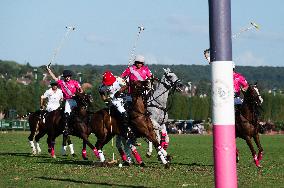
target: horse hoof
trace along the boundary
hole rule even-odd
[[[78,156],[74,153],[73,155],[72,153],[72,157],[76,157]]]
[[[141,162],[140,165],[141,167],[145,167],[146,166],[144,162]]]
[[[170,163],[166,163],[165,165],[165,169],[169,169],[170,167]]]
[[[168,162],[171,162],[173,158],[172,156],[168,155],[166,157]]]
[[[52,158],[56,159],[56,155],[54,155],[50,157],[52,157]]]
[[[124,166],[131,166],[131,163],[127,161],[125,161],[121,164]],[[140,163],[140,165],[141,165],[141,164]]]
[[[146,155],[147,158],[150,158],[151,157],[151,153],[149,152],[147,152]]]

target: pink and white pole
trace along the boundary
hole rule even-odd
[[[209,19],[210,41],[210,56],[212,68],[212,115],[213,123],[214,163],[215,187],[220,188],[237,188],[236,158],[235,124],[234,105],[233,74],[232,63],[232,49],[231,26],[231,5],[230,0],[209,0]]]

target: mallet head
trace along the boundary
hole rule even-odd
[[[255,27],[257,29],[259,29],[259,25],[255,24],[257,23],[251,22],[251,25]]]

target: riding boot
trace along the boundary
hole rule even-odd
[[[121,133],[123,136],[124,137],[127,139],[129,138],[129,132],[128,119],[128,115],[125,111],[123,114],[122,112],[122,120]]]
[[[69,135],[69,121],[70,117],[69,113],[65,113],[64,115],[64,119],[65,125],[63,133],[65,136]]]
[[[236,104],[235,107],[235,113],[238,117],[241,113],[241,104]]]

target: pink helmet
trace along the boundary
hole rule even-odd
[[[113,84],[116,80],[116,79],[112,72],[108,71],[106,71],[103,75],[103,79],[102,83],[107,86],[109,86]]]

